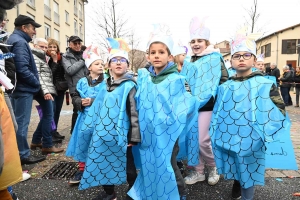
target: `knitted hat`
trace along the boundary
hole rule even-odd
[[[199,17],[193,17],[191,20],[189,30],[190,28],[190,40],[197,39],[202,39],[209,40],[210,36],[210,30],[205,25],[205,20],[208,18],[206,17],[202,19],[197,18]]]
[[[257,33],[252,33],[248,35],[246,34],[247,30],[247,28],[245,27],[241,29],[240,29],[236,34],[233,41],[231,43],[231,55],[232,55],[237,52],[242,51],[249,52],[256,56],[256,45],[255,40],[259,38],[263,34]]]
[[[85,51],[83,53],[83,59],[85,59],[85,64],[87,68],[89,68],[91,64],[97,60],[102,60],[103,62],[103,60],[99,55],[97,51],[98,47],[92,48],[92,46],[88,46],[90,47],[87,47]]]
[[[109,54],[110,52],[109,58],[109,62],[112,58],[117,57],[122,57],[126,59],[127,61],[129,60],[128,55],[128,53],[130,50],[127,43],[121,38],[107,38],[108,43],[109,41],[110,47],[109,49],[108,47]]]
[[[264,54],[260,54],[258,55],[257,56],[257,62],[264,62]]]
[[[166,45],[171,52],[173,49],[173,40],[171,36],[173,34],[171,34],[169,26],[165,24],[153,24],[153,30],[150,34],[147,46],[148,50],[150,46],[153,42],[160,42]]]

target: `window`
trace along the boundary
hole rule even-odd
[[[45,26],[45,39],[48,39],[50,36],[51,38],[51,36],[50,32],[51,28],[49,25],[45,24],[44,28]]]
[[[50,1],[48,0],[44,0],[44,16],[50,19],[51,19],[51,14]]]
[[[77,20],[74,19],[74,34],[78,36],[78,29],[77,24]]]
[[[282,54],[296,54],[296,44],[297,40],[295,39],[291,39],[289,40],[282,40]]]
[[[264,66],[266,68],[270,68],[270,63],[265,63]]]
[[[77,4],[77,0],[74,0],[74,15],[78,16],[78,11]]]
[[[48,6],[49,8],[50,6],[50,0],[44,0],[44,4]]]
[[[79,36],[82,40],[83,38],[83,33],[82,26],[83,25],[79,24],[79,34],[80,34]]]
[[[35,7],[35,0],[27,0],[27,4],[31,6],[31,7]]]
[[[57,24],[59,24],[59,20],[60,22],[59,17],[59,7],[58,2],[57,4],[54,0],[53,4],[54,16],[54,22]]]
[[[66,36],[66,45],[68,48],[69,45],[69,41],[68,43],[69,38],[70,37]]]
[[[83,14],[82,9],[82,5],[83,4],[79,3],[78,11],[79,15],[79,19],[82,20],[83,19],[83,15],[81,14]]]
[[[58,30],[54,29],[54,38],[56,41],[60,41],[59,32]]]
[[[35,16],[27,12],[27,16],[33,19],[34,20],[35,20]]]
[[[68,23],[69,23],[69,14],[66,10],[65,12],[65,22]]]
[[[270,57],[271,55],[271,43],[268,44],[261,47],[261,54],[264,54],[264,57]]]

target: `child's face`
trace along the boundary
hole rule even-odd
[[[96,75],[101,75],[99,74],[103,73],[103,61],[101,60],[97,60],[93,62],[88,69],[90,72],[91,73],[95,74]]]
[[[157,73],[163,69],[172,58],[172,56],[170,55],[168,55],[168,53],[166,45],[159,43],[153,43],[155,44],[151,44],[149,51],[149,59],[151,63],[155,69],[156,73]]]
[[[126,62],[128,62],[125,58],[118,56],[119,57],[115,57],[110,60],[109,68],[111,69],[112,74],[114,78],[119,78],[123,76],[127,71],[128,67],[128,63]]]
[[[300,67],[296,67],[296,72],[300,72]]]
[[[186,54],[184,53],[185,54],[180,54],[179,57],[179,61],[182,65],[185,58],[186,58]]]
[[[192,41],[191,39],[190,45],[193,53],[195,54],[199,54],[203,52],[207,47],[206,42],[204,39],[193,39]]]
[[[263,71],[264,67],[264,63],[260,61],[258,62],[256,62],[255,67],[256,68],[260,71]]]
[[[251,69],[256,63],[256,59],[254,55],[248,52],[240,51],[242,52],[236,52],[236,53],[232,55],[231,62],[232,67],[235,69],[236,69],[237,73],[239,72],[244,73],[250,71],[250,72],[252,71]]]

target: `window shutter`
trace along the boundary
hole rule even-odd
[[[298,39],[298,45],[299,45],[297,49],[297,53],[300,54],[300,39]]]
[[[282,54],[287,54],[287,40],[282,40]]]

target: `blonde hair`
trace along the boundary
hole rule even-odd
[[[60,52],[60,50],[58,41],[54,40],[56,39],[48,38],[48,46],[51,45],[56,45],[57,46],[57,50],[59,54]]]

